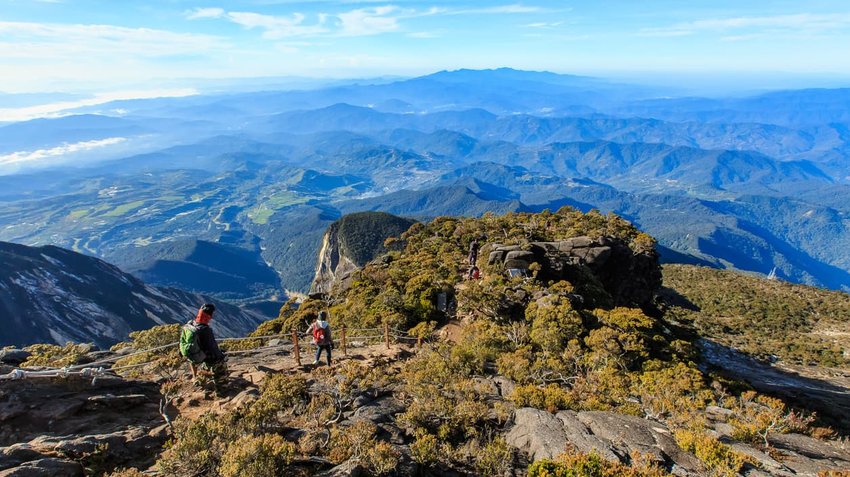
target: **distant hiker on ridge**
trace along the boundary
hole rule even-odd
[[[317,345],[316,353],[313,365],[318,365],[322,350],[325,350],[327,355],[327,364],[331,367],[331,351],[333,348],[333,343],[330,326],[327,320],[328,316],[327,312],[323,310],[318,313],[316,321],[310,327],[308,331],[311,332],[313,344]]]
[[[471,266],[475,266],[477,261],[479,249],[479,244],[477,239],[472,239],[474,240],[470,243],[468,259]]]
[[[196,366],[201,365],[211,373],[216,394],[220,396],[227,370],[224,353],[220,349],[209,324],[216,307],[212,304],[204,304],[198,311],[196,317],[181,328],[180,343],[180,354],[189,360],[191,369],[195,382],[199,383],[199,374]]]

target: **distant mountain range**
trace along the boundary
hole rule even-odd
[[[268,317],[208,297],[168,288],[153,287],[101,260],[53,246],[36,247],[0,242],[0,257],[4,266],[0,270],[0,312],[4,318],[0,331],[0,346],[42,343],[90,342],[104,348],[126,339],[130,332],[149,328],[156,325],[185,322],[194,317],[198,307],[205,302],[214,302],[217,307],[214,328],[220,336],[242,336]]]
[[[594,78],[504,69],[443,72],[407,80],[330,86],[306,91],[278,91],[123,101],[79,109],[75,115],[0,126],[0,155],[122,136],[145,144],[136,155],[118,149],[110,160],[93,162],[82,152],[74,153],[75,164],[23,170],[0,178],[0,239],[30,245],[54,244],[107,259],[153,284],[179,287],[242,302],[269,300],[281,290],[307,291],[325,228],[344,214],[359,211],[382,211],[424,220],[440,215],[476,215],[569,206],[620,213],[659,239],[664,258],[768,274],[775,266],[780,279],[850,290],[850,93],[849,89],[782,91],[737,98],[677,97],[669,90],[613,83]]]

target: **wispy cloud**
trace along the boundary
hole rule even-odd
[[[343,13],[337,15],[341,27],[340,34],[344,36],[363,36],[372,35],[395,31],[399,30],[399,8],[394,6],[381,6],[379,7],[358,9]]]
[[[563,20],[556,22],[536,22],[522,25],[527,28],[544,29],[551,29],[556,28],[564,24]]]
[[[158,57],[182,54],[196,54],[200,51],[225,48],[227,44],[220,38],[203,34],[183,33],[147,28],[132,28],[119,26],[98,24],[67,24],[16,22],[0,22],[0,56],[7,58],[43,59],[90,54],[107,54],[119,58],[130,56]]]
[[[522,4],[509,4],[507,5],[477,8],[472,8],[450,9],[445,12],[449,14],[459,15],[463,14],[512,14],[535,13],[543,11],[542,7],[534,6],[530,6]]]
[[[4,166],[26,162],[30,162],[61,157],[71,154],[99,149],[125,142],[128,138],[120,137],[110,138],[66,144],[48,149],[41,149],[33,151],[22,151],[0,156],[0,166]]]
[[[326,35],[345,37],[367,36],[404,31],[401,21],[409,19],[440,15],[472,15],[537,13],[543,11],[541,7],[519,4],[504,5],[480,8],[458,8],[432,7],[427,9],[403,8],[396,5],[386,5],[358,8],[346,11],[333,13],[322,12],[315,14],[315,20],[310,22],[305,14],[296,12],[286,16],[264,14],[252,12],[230,11],[215,7],[199,7],[185,12],[185,17],[190,20],[211,19],[225,19],[249,29],[261,29],[265,39],[276,39],[296,37],[312,37]],[[421,38],[426,37],[421,33],[408,33],[408,36]]]
[[[323,19],[314,24],[305,24],[306,16],[300,13],[295,13],[289,16],[278,16],[268,15],[250,12],[227,12],[224,17],[235,23],[249,29],[258,29],[263,30],[263,37],[267,39],[278,39],[296,37],[313,36],[321,34],[329,31],[322,25]]]
[[[220,18],[225,14],[225,10],[221,8],[201,8],[199,7],[187,12],[186,17],[191,20],[206,18]]]
[[[98,94],[91,97],[73,101],[65,101],[20,108],[12,108],[0,109],[0,121],[23,121],[36,118],[49,117],[57,117],[70,114],[66,111],[88,106],[93,106],[113,101],[135,99],[143,99],[173,97],[183,97],[198,94],[197,90],[189,88],[181,89],[160,89],[152,90],[120,91]]]
[[[654,28],[644,28],[638,33],[642,36],[683,36],[706,32],[727,32],[741,30],[763,30],[777,32],[822,32],[850,28],[850,13],[816,14],[806,13],[768,16],[737,17],[714,19],[705,19],[675,24],[670,26]],[[740,37],[742,35],[735,35],[730,38]]]

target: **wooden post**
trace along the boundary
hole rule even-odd
[[[384,327],[384,335],[386,347],[388,349],[390,349],[389,332],[389,324],[385,322]]]
[[[341,330],[341,345],[342,347],[343,355],[347,356],[347,352],[346,333],[346,325],[342,325]]]
[[[417,336],[417,340],[416,344],[417,348],[421,348],[422,346],[422,339],[420,335],[418,338]]]
[[[301,362],[300,350],[298,336],[297,332],[294,328],[291,330],[292,334],[293,344],[294,346],[293,351],[295,358],[297,366],[301,367],[302,363]]]

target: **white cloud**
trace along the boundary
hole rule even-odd
[[[209,18],[219,18],[223,16],[225,12],[223,8],[196,8],[186,13],[186,17],[191,20]]]
[[[107,54],[113,59],[131,56],[156,57],[189,54],[228,47],[220,38],[208,35],[183,33],[147,28],[131,28],[111,25],[95,24],[64,24],[17,22],[0,22],[0,57],[8,58],[41,59],[57,58],[65,60],[71,57],[95,54]]]
[[[129,91],[118,91],[98,94],[92,97],[73,101],[66,101],[19,108],[0,109],[0,121],[14,122],[46,117],[57,117],[69,114],[67,111],[77,108],[96,105],[118,100],[143,99],[170,97],[182,97],[198,94],[195,89],[169,89]]]
[[[783,15],[748,17],[736,17],[716,19],[706,19],[676,24],[668,27],[650,28],[644,28],[638,33],[642,36],[682,36],[705,32],[721,32],[733,30],[748,29],[791,32],[820,32],[850,28],[850,13],[816,14],[802,13]],[[742,35],[736,35],[728,38],[736,38]]]
[[[22,151],[0,156],[0,166],[4,166],[21,163],[61,157],[67,155],[80,152],[85,152],[110,146],[125,142],[128,138],[120,137],[109,138],[68,144],[47,149],[41,149],[33,151]]]
[[[449,10],[444,13],[453,15],[480,14],[513,14],[536,13],[543,11],[542,7],[534,6],[528,6],[521,4],[508,4],[510,5],[505,5],[489,7]]]
[[[398,7],[392,6],[381,6],[379,7],[358,9],[336,15],[340,22],[341,28],[340,34],[344,36],[366,36],[379,34],[399,30],[398,17],[390,15],[399,11]]]
[[[564,22],[561,21],[557,22],[539,22],[531,23],[523,25],[528,28],[545,29],[551,29],[563,25]]]
[[[249,29],[259,29],[264,30],[263,37],[267,39],[278,39],[303,36],[313,36],[328,32],[328,30],[319,24],[310,25],[304,24],[305,15],[299,13],[295,13],[288,17],[268,15],[250,12],[228,12],[225,17],[234,23]]]
[[[360,8],[336,13],[323,12],[316,14],[316,20],[310,23],[304,14],[296,12],[286,16],[240,11],[225,11],[219,8],[196,8],[186,12],[186,19],[214,18],[225,19],[249,29],[258,29],[263,31],[263,38],[274,40],[297,37],[314,37],[324,35],[343,37],[366,36],[402,31],[401,20],[438,15],[505,14],[532,13],[543,11],[540,7],[517,4],[490,7],[454,9],[441,7],[433,7],[423,10],[387,5]],[[428,37],[426,33],[409,33],[408,36],[421,38]]]

